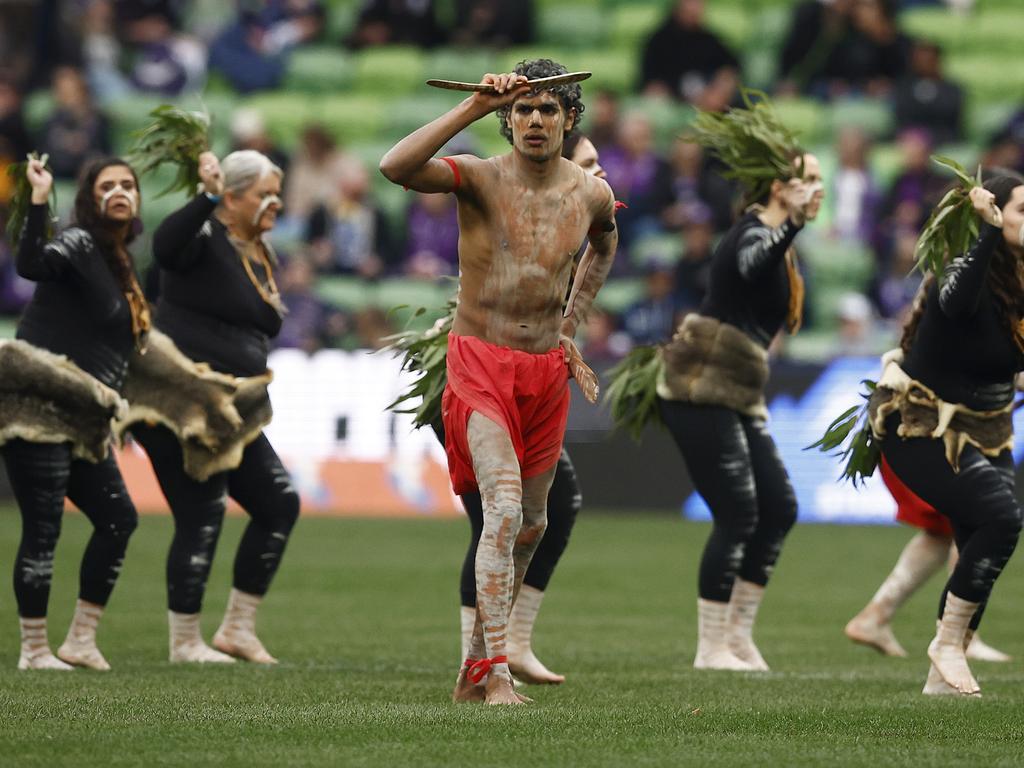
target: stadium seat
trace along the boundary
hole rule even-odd
[[[643,278],[615,278],[609,280],[601,289],[596,298],[597,305],[609,312],[620,314],[642,297],[645,291]]]
[[[351,55],[336,46],[311,46],[298,48],[290,54],[283,87],[288,90],[313,94],[331,93],[347,89],[351,86],[355,78],[354,66]]]
[[[805,145],[809,145],[823,140],[826,134],[830,123],[827,112],[827,108],[815,100],[804,98],[780,98],[773,101],[780,119],[796,134],[799,141]]]
[[[875,267],[874,257],[870,249],[863,244],[839,240],[823,235],[817,230],[808,231],[809,238],[798,246],[801,257],[807,262],[813,276],[814,290],[831,286],[851,291],[863,291],[872,277]]]
[[[424,74],[425,54],[417,48],[402,46],[382,46],[363,50],[355,54],[356,68],[356,78],[354,86],[360,92],[374,95],[378,100],[383,96],[390,95],[394,96],[423,90],[426,78]]]
[[[38,89],[27,96],[23,103],[23,114],[26,125],[31,135],[38,135],[47,119],[51,116],[55,108],[55,104],[52,94],[49,90]]]
[[[673,139],[682,133],[692,121],[696,113],[692,106],[665,99],[644,97],[642,96],[626,100],[622,106],[622,114],[637,111],[646,116],[652,122],[658,147],[662,149],[667,149]]]
[[[952,14],[949,9],[942,7],[919,7],[904,11],[898,19],[902,31],[914,38],[920,38],[939,44],[948,55],[961,49],[966,34],[965,29],[969,23],[967,19]]]
[[[683,249],[683,245],[680,234],[674,233],[658,233],[639,238],[630,248],[630,262],[640,269],[653,265],[672,265],[680,260]]]
[[[902,151],[894,142],[885,144],[877,144],[871,148],[869,156],[869,164],[878,186],[882,189],[888,189],[903,167]]]
[[[357,311],[373,304],[375,296],[375,292],[366,281],[360,278],[345,276],[322,276],[317,278],[314,288],[318,298],[336,308],[348,311]]]
[[[881,100],[871,99],[850,98],[836,101],[831,106],[829,115],[831,124],[830,129],[834,134],[844,127],[851,126],[858,127],[874,139],[885,137],[891,133],[893,126],[893,119],[890,106]]]
[[[350,35],[354,29],[358,14],[358,6],[350,0],[327,0],[327,18],[325,36],[328,41],[339,43],[345,41]]]
[[[1019,101],[1024,95],[1024,69],[1016,66],[1008,66],[1004,57],[983,53],[957,55],[949,59],[947,66],[947,74],[961,83],[968,91],[972,99],[980,103],[999,103],[1009,101]]]
[[[375,304],[387,312],[393,324],[399,328],[428,326],[442,312],[445,304],[454,292],[454,285],[446,283],[442,286],[430,281],[402,278],[391,278],[378,284]],[[421,308],[424,312],[416,314]]]
[[[497,64],[494,52],[486,49],[463,49],[441,48],[428,55],[424,65],[424,72],[429,79],[443,79],[476,82],[486,73],[495,71]]]
[[[0,339],[13,339],[15,336],[17,328],[17,319],[10,317],[0,317]]]
[[[545,5],[538,8],[536,27],[540,43],[560,46],[569,48],[604,46],[607,38],[606,14],[594,4],[576,2]]]
[[[646,41],[665,16],[666,10],[658,3],[645,3],[630,2],[626,3],[617,3],[606,11],[610,15],[609,32],[609,42],[613,48],[633,51],[638,58],[642,53],[642,48]]]
[[[576,62],[571,68],[587,69],[593,72],[593,78],[585,83],[584,87],[592,93],[595,89],[605,89],[625,94],[633,91],[637,84],[640,60],[640,52],[627,49],[597,49],[589,51],[582,51],[572,57],[572,61]]]
[[[705,16],[707,26],[721,38],[723,42],[728,47],[738,56],[752,43],[751,37],[755,30],[754,17],[751,13],[740,5],[720,2],[707,3]]]
[[[1017,111],[1017,104],[1012,101],[997,103],[977,103],[969,98],[967,108],[966,124],[967,136],[972,143],[982,145],[988,142],[992,136],[1004,127],[1010,118]]]

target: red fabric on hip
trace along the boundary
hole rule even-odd
[[[542,474],[556,464],[561,451],[569,404],[568,371],[561,348],[535,354],[491,344],[476,337],[449,334],[447,360],[448,382],[442,398],[442,415],[450,476],[455,493],[460,494],[478,490],[468,443],[467,428],[470,415],[475,411],[499,424],[509,435],[520,465],[521,477],[527,478]]]
[[[950,538],[954,535],[949,519],[938,512],[903,483],[882,455],[880,465],[882,478],[897,504],[896,520],[938,536]]]

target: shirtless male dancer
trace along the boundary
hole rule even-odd
[[[597,380],[572,342],[611,266],[617,241],[614,219],[614,197],[609,186],[560,156],[563,139],[578,124],[583,108],[576,83],[533,92],[526,80],[566,73],[565,68],[547,59],[520,62],[513,73],[485,75],[481,83],[495,86],[493,92],[476,92],[445,114],[400,141],[381,159],[380,170],[390,181],[424,193],[455,193],[458,200],[460,277],[456,311],[448,343],[448,384],[441,402],[450,475],[457,495],[480,489],[485,522],[476,557],[477,618],[469,654],[459,674],[452,700],[515,705],[529,701],[515,692],[507,663],[506,636],[511,607],[546,525],[546,500],[561,449],[569,403],[568,378],[574,376],[589,401],[597,402]],[[467,154],[437,159],[432,156],[458,132],[495,110],[513,152],[485,160]],[[564,299],[577,249],[585,236],[590,243],[578,266],[568,302]]]

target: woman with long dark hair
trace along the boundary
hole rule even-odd
[[[261,429],[270,419],[268,402],[249,415],[236,452],[211,456],[168,420],[133,425],[132,434],[147,452],[175,520],[175,532],[167,562],[171,662],[231,662],[236,657],[260,663],[276,663],[255,633],[255,614],[279,566],[290,533],[299,513],[299,498],[282,463]],[[245,150],[229,154],[222,163],[209,151],[199,158],[199,174],[206,190],[166,218],[154,234],[154,257],[160,268],[160,295],[156,305],[156,325],[191,361],[207,364],[215,372],[261,384],[265,401],[269,340],[278,334],[284,310],[273,275],[276,259],[264,235],[274,226],[280,206],[282,171],[260,152]],[[233,586],[225,615],[210,647],[201,639],[199,622],[202,602],[229,495],[251,516],[235,557]]]
[[[800,325],[803,297],[802,282],[790,247],[799,232],[817,214],[823,195],[819,163],[812,154],[795,155],[791,171],[773,180],[760,205],[747,210],[724,236],[713,257],[708,294],[698,311],[687,315],[663,351],[664,372],[658,384],[658,406],[661,418],[680,450],[698,492],[710,507],[713,525],[700,565],[698,584],[698,644],[694,666],[699,669],[764,670],[769,669],[752,639],[753,623],[784,540],[797,517],[796,497],[774,442],[767,430],[764,389],[768,376],[768,346],[783,327],[794,333]]]
[[[74,225],[47,242],[47,201],[54,180],[41,161],[30,158],[26,174],[31,187],[31,204],[17,248],[18,274],[39,284],[19,324],[16,341],[4,344],[0,373],[8,387],[18,375],[30,380],[24,396],[4,411],[10,417],[0,428],[3,458],[22,518],[22,533],[14,569],[14,588],[21,624],[20,669],[68,670],[73,664],[104,671],[111,668],[96,646],[96,628],[120,571],[129,538],[138,518],[110,449],[111,418],[124,410],[120,395],[133,353],[144,349],[151,321],[128,248],[136,230],[140,200],[137,176],[124,160],[109,158],[92,162],[84,169],[74,203]],[[68,636],[55,657],[47,644],[46,619],[55,550],[66,497],[88,517],[94,529],[82,559],[78,601]]]
[[[970,200],[981,222],[979,237],[972,247],[949,264],[941,281],[931,278],[924,286],[903,335],[900,354],[887,356],[882,376],[869,404],[869,422],[888,469],[915,495],[949,519],[960,557],[941,596],[937,632],[927,651],[932,665],[924,689],[925,694],[980,695],[980,689],[970,670],[965,650],[979,624],[995,581],[1016,547],[1023,515],[1014,493],[1012,410],[1016,375],[1024,366],[1024,178],[1009,174],[995,177],[970,191]]]

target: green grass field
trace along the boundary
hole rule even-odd
[[[840,628],[872,593],[910,534],[903,529],[802,526],[794,530],[766,599],[756,637],[774,672],[765,675],[695,672],[691,666],[695,645],[695,567],[708,528],[671,517],[583,515],[545,602],[535,644],[539,657],[570,678],[561,688],[529,689],[537,704],[508,710],[448,703],[458,662],[456,572],[469,531],[464,522],[301,520],[260,622],[262,638],[282,662],[278,667],[187,668],[167,665],[163,561],[171,527],[168,518],[143,518],[99,638],[114,672],[18,673],[16,616],[9,588],[3,589],[0,641],[0,766],[127,765],[319,766],[436,765],[512,766],[849,765],[867,766],[1020,765],[1024,751],[1022,664],[974,666],[984,690],[983,700],[929,700],[920,695],[940,582],[937,578],[909,603],[896,628],[913,658],[893,661],[847,643]],[[62,640],[74,601],[77,563],[88,529],[80,514],[68,515],[57,558],[50,633],[54,648]],[[1021,613],[1024,578],[1012,562],[998,586],[983,632],[989,641],[1024,660]],[[229,520],[207,595],[206,636],[212,635],[224,606],[241,520]],[[0,512],[0,573],[9,574],[19,525],[13,510]]]

